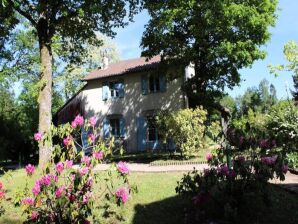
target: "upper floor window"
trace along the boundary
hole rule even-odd
[[[152,92],[159,92],[161,88],[160,87],[160,81],[158,76],[156,75],[150,75],[149,78],[149,91]]]
[[[104,82],[102,88],[102,98],[103,100],[107,100],[113,98],[120,98],[124,97],[124,84],[123,80],[119,80],[115,81],[109,82]]]
[[[153,74],[147,75],[148,74],[141,76],[141,84],[142,94],[145,95],[149,93],[165,92],[166,90],[166,79],[165,75],[161,74],[162,75],[157,74]]]

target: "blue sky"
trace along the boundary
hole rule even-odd
[[[236,96],[242,93],[249,87],[258,85],[261,80],[265,78],[276,87],[278,98],[286,98],[287,96],[286,85],[291,89],[293,85],[291,73],[285,72],[281,73],[278,77],[275,77],[269,73],[268,64],[276,64],[285,63],[283,55],[283,46],[290,40],[298,41],[298,0],[280,0],[279,5],[277,22],[275,27],[269,28],[272,34],[271,39],[263,48],[267,51],[267,56],[264,60],[256,61],[250,68],[242,69],[241,74],[242,81],[239,87],[235,87],[232,91],[228,91],[231,96]],[[144,26],[149,19],[148,13],[144,11],[135,17],[135,22],[130,24],[123,29],[118,29],[116,38],[114,40],[119,49],[121,55],[121,59],[126,59],[139,57],[141,53],[140,44],[141,37],[144,30]]]

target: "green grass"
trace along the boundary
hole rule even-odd
[[[125,219],[124,223],[131,224],[152,224],[159,223],[163,224],[172,223],[185,223],[187,215],[187,211],[193,207],[189,200],[183,199],[175,193],[175,187],[183,174],[178,172],[174,173],[132,173],[130,177],[131,184],[138,186],[138,193],[133,195],[129,202],[122,208],[120,209]],[[290,223],[297,223],[298,217],[298,195],[290,193],[282,189],[276,187],[270,186],[273,198],[270,208],[257,208],[254,203],[249,204],[247,210],[251,214],[255,214],[252,216],[246,215],[243,219],[243,223]],[[25,183],[25,175],[24,171],[19,170],[13,172],[11,178],[4,178],[3,175],[0,179],[5,185],[5,189],[9,189],[7,196],[8,201],[5,202],[6,214],[0,218],[0,223],[12,224],[21,223],[25,220],[20,207],[13,207],[12,199],[13,191],[19,187],[23,187]]]

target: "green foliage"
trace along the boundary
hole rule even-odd
[[[270,72],[276,76],[277,76],[279,72],[283,71],[287,71],[293,73],[294,90],[293,89],[292,94],[293,96],[295,101],[298,102],[298,46],[296,42],[294,41],[289,41],[284,47],[283,53],[285,58],[288,62],[287,64],[281,65],[283,64],[275,65],[269,65]]]
[[[259,136],[259,138],[264,138],[267,136],[268,138],[267,128],[266,130],[267,119],[268,119],[266,115],[262,113],[258,112],[253,112],[253,110],[249,109],[247,115],[244,115],[237,119],[233,119],[232,122],[232,127],[236,129],[241,132],[243,136],[246,136],[248,133],[248,131],[251,132],[251,130],[253,131],[254,135]],[[247,125],[249,125],[249,130],[247,130]]]
[[[297,170],[298,168],[298,152],[293,152],[288,154],[287,155],[287,159],[289,163],[289,167],[293,168]]]
[[[290,101],[285,100],[280,102],[277,104],[271,107],[268,116],[267,128],[270,133],[277,141],[278,145],[285,148],[289,150],[297,150],[298,146],[298,108]]]
[[[161,53],[166,62],[183,68],[191,62],[194,64],[195,76],[186,83],[185,90],[192,101],[195,101],[194,105],[207,105],[213,102],[215,96],[219,96],[225,86],[231,88],[240,82],[240,78],[239,69],[250,66],[254,61],[265,58],[265,52],[259,48],[268,41],[270,37],[268,28],[275,24],[276,14],[277,0],[255,1],[245,0],[241,1],[235,0],[200,0],[182,1],[184,0],[156,1],[146,0],[144,6],[148,11],[151,17],[142,38],[141,45],[143,49],[142,55],[151,57]]]
[[[198,107],[195,109],[184,109],[177,111],[169,113],[163,113],[158,116],[157,123],[161,134],[164,140],[168,139],[172,139],[175,143],[182,156],[187,158],[192,155],[195,155],[199,150],[203,148],[205,128],[205,122],[207,118],[207,112],[202,107]]]

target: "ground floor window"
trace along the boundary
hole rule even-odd
[[[120,119],[118,118],[112,118],[114,119],[110,119],[110,125],[111,135],[115,137],[120,137]]]
[[[155,116],[147,116],[147,141],[157,141],[159,139],[157,126],[156,124],[156,120]]]

